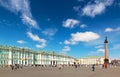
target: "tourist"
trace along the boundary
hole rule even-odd
[[[59,70],[63,69],[62,68],[62,65],[60,65],[62,64],[58,65]]]
[[[107,69],[107,64],[105,64],[105,69]]]
[[[93,64],[92,67],[92,71],[95,71],[95,64]]]
[[[12,65],[11,64],[11,69],[14,70],[14,66]]]
[[[99,68],[102,69],[102,64],[99,64]]]
[[[77,68],[77,65],[75,63],[75,68]]]
[[[103,70],[105,65],[103,64],[102,64],[102,68]]]

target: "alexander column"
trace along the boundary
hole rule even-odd
[[[105,47],[105,55],[104,64],[108,64],[109,63],[108,50],[108,41],[106,36],[104,43]]]

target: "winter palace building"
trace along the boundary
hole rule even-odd
[[[30,49],[22,48],[7,46],[0,45],[0,65],[12,65],[16,64],[27,65],[52,65],[63,64],[67,65],[68,64],[74,64],[74,63],[76,59],[70,56],[62,55],[64,54],[59,54],[55,52],[38,51],[35,51]]]

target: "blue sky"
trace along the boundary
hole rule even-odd
[[[120,6],[120,0],[0,0],[0,44],[3,45],[7,45],[21,47],[30,48],[34,50],[44,50],[52,52],[53,51],[60,53],[66,54],[77,58],[88,56],[104,56],[104,40],[106,35],[108,37],[109,45],[109,54],[110,58],[120,58]]]

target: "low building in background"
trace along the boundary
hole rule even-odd
[[[104,57],[102,56],[87,56],[89,57],[80,58],[79,60],[79,64],[83,65],[87,65],[98,64],[103,64],[104,62]]]

